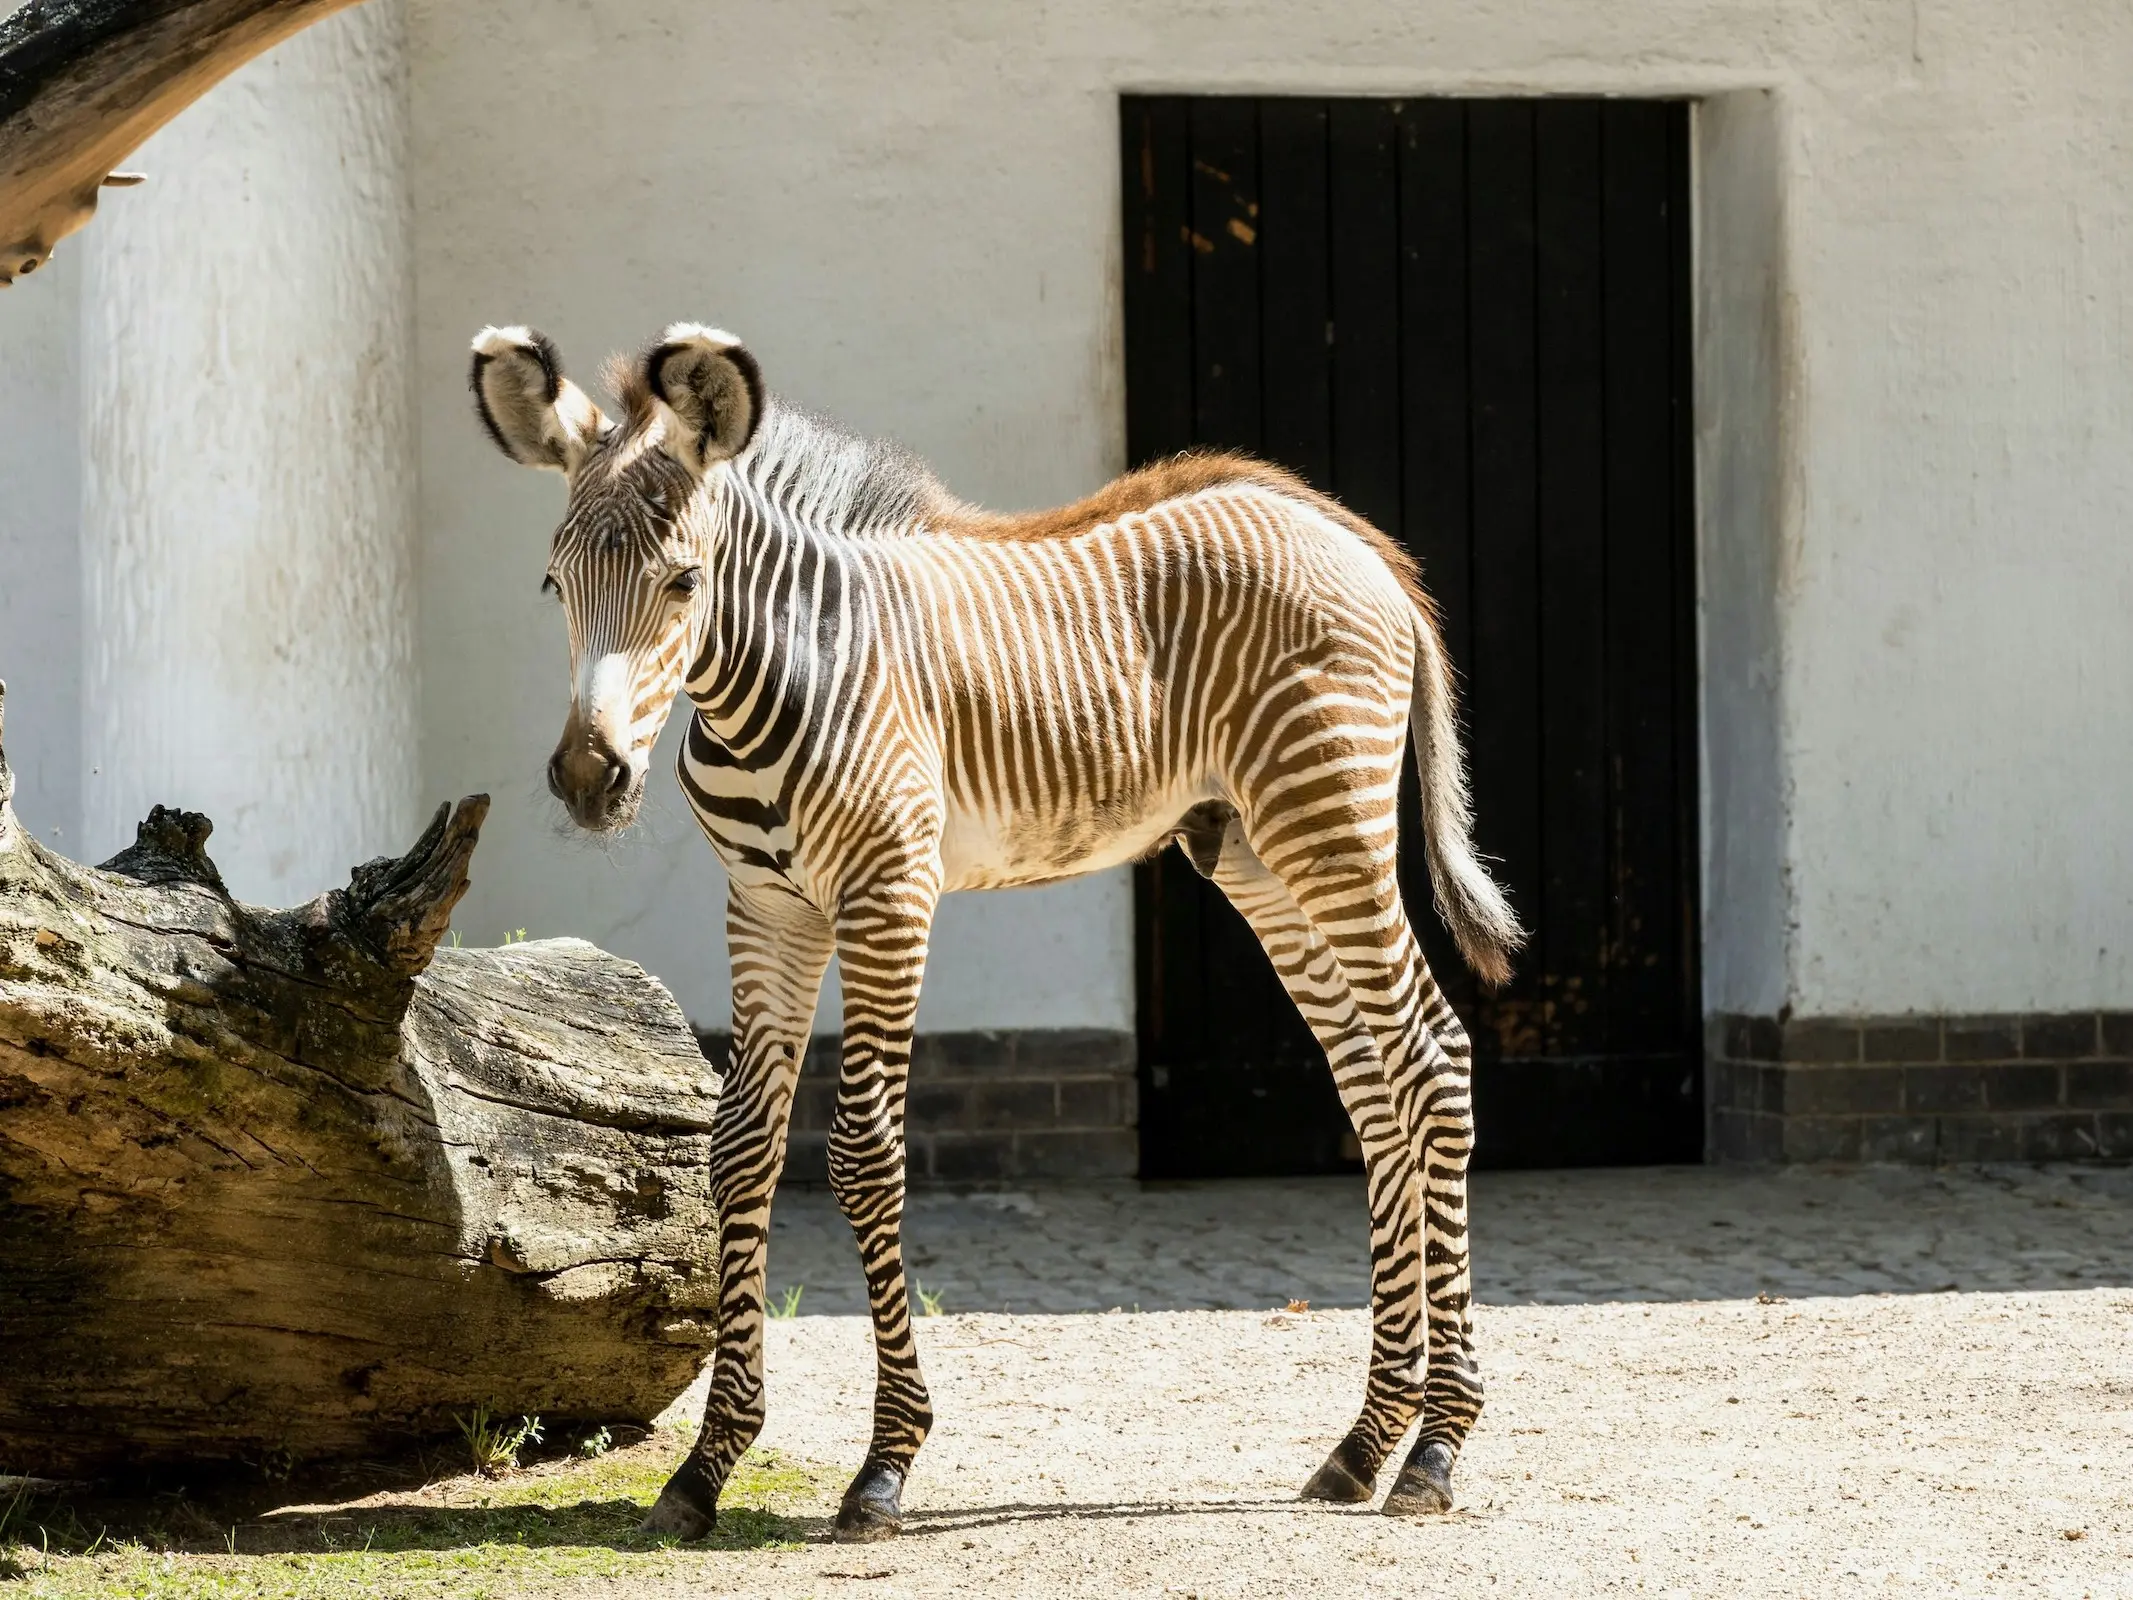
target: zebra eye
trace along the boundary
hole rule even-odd
[[[693,595],[701,585],[701,574],[698,569],[688,568],[678,573],[669,580],[667,587],[669,592],[681,596]]]

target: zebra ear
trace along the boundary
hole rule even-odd
[[[469,382],[483,424],[498,447],[519,464],[571,473],[611,424],[589,396],[563,376],[558,351],[548,336],[522,326],[484,328],[473,340]]]
[[[673,411],[681,426],[669,432],[669,448],[681,463],[700,476],[714,465],[738,455],[752,438],[764,411],[764,393],[759,364],[733,335],[701,325],[677,322],[644,357],[644,379],[651,394]]]

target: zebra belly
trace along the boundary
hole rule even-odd
[[[1142,858],[1162,844],[1185,811],[1207,795],[1164,796],[1124,819],[1062,818],[1023,814],[1003,816],[952,801],[947,811],[941,846],[944,890],[1012,887],[1055,881],[1106,869]]]

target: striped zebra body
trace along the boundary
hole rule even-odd
[[[487,330],[476,340],[473,385],[488,429],[513,458],[565,472],[571,499],[549,562],[571,628],[574,694],[550,784],[583,826],[608,829],[632,818],[667,709],[684,693],[693,708],[678,774],[700,824],[728,869],[735,1043],[718,1114],[714,1179],[722,1216],[720,1334],[704,1431],[647,1526],[692,1537],[711,1526],[718,1489],[762,1424],[764,1243],[800,1061],[824,970],[838,956],[845,995],[843,1060],[829,1152],[831,1182],[862,1250],[879,1357],[873,1444],[837,1520],[844,1537],[877,1537],[901,1526],[900,1487],[933,1419],[912,1336],[900,1243],[906,1070],[931,921],[942,892],[1048,881],[1137,859],[1175,838],[1248,919],[1326,1053],[1363,1148],[1372,1218],[1373,1348],[1361,1415],[1304,1493],[1360,1501],[1416,1417],[1423,1423],[1386,1508],[1447,1507],[1452,1462],[1482,1404],[1469,1335],[1464,1175],[1472,1139],[1469,1044],[1416,947],[1396,884],[1397,802],[1406,739],[1416,737],[1432,873],[1447,922],[1482,975],[1500,979],[1519,932],[1472,850],[1447,667],[1412,567],[1378,532],[1284,473],[1238,456],[1195,456],[1126,476],[1086,502],[1024,517],[986,513],[952,498],[917,461],[768,399],[748,353],[717,331],[682,324],[614,379],[626,416],[613,423],[564,378],[548,342],[524,329]]]

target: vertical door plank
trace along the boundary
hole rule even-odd
[[[1614,922],[1609,1044],[1618,1054],[1662,1050],[1679,1046],[1679,983],[1677,818],[1669,801],[1676,792],[1675,735],[1676,588],[1674,561],[1670,238],[1666,107],[1658,102],[1610,102],[1603,112],[1604,238],[1606,281],[1608,628]]]
[[[1457,100],[1427,99],[1405,102],[1398,114],[1402,507],[1402,541],[1419,562],[1461,690],[1461,722],[1469,751],[1474,744],[1466,677],[1471,659],[1467,229],[1465,107]],[[1419,778],[1411,772],[1402,793],[1402,894],[1433,971],[1464,1016],[1476,991],[1435,911],[1420,831]]]
[[[1127,96],[1121,101],[1124,298],[1128,460],[1137,464],[1188,448],[1194,436],[1190,104],[1184,97]],[[1203,930],[1196,881],[1181,882],[1171,862],[1150,862],[1135,876],[1139,979],[1137,1027],[1150,1146],[1168,1150],[1177,1140],[1166,1116],[1171,1101],[1146,1075],[1198,1046],[1204,1034]]]
[[[1496,867],[1518,913],[1532,927],[1541,910],[1537,508],[1533,107],[1527,102],[1476,101],[1468,107],[1469,347],[1473,631],[1470,690],[1475,741],[1472,762],[1478,844]],[[1480,1008],[1477,1052],[1529,1057],[1540,1050],[1536,985],[1528,960],[1505,992]]]
[[[1260,209],[1256,228],[1260,273],[1262,453],[1323,490],[1333,485],[1332,355],[1328,341],[1330,306],[1326,102],[1314,99],[1271,97],[1259,101]],[[1263,1087],[1262,1112],[1288,1122],[1282,1133],[1295,1139],[1311,1121],[1322,1124],[1314,1138],[1299,1141],[1322,1150],[1321,1161],[1337,1161],[1344,1119],[1316,1044],[1241,920],[1237,918],[1237,942],[1254,946],[1238,960],[1265,974],[1262,1006],[1238,1005],[1238,1023],[1258,1031],[1253,1047],[1289,1076],[1286,1105],[1275,1104],[1285,1087],[1277,1081],[1248,1087],[1248,1095]]]
[[[1693,276],[1691,194],[1691,103],[1679,101],[1665,105],[1668,151],[1670,370],[1669,398],[1672,480],[1673,617],[1675,621],[1674,682],[1676,937],[1678,944],[1677,1015],[1696,1116],[1690,1149],[1701,1152],[1701,1094],[1702,1022],[1701,949],[1700,661],[1698,656],[1693,381]]]
[[[1262,445],[1259,289],[1259,255],[1256,241],[1259,207],[1256,103],[1245,99],[1211,98],[1191,102],[1191,224],[1195,424],[1195,442],[1258,451]]]
[[[1258,127],[1255,101],[1224,98],[1192,101],[1190,246],[1193,273],[1195,444],[1258,450],[1262,441],[1258,221]],[[1198,874],[1166,866],[1166,874],[1198,907],[1202,1028],[1186,1055],[1205,1064],[1248,1057],[1260,1042],[1273,1002],[1266,992],[1266,963],[1240,918]]]
[[[1125,362],[1128,458],[1135,465],[1188,447],[1193,427],[1191,252],[1186,238],[1190,229],[1189,107],[1183,96],[1125,96],[1121,102]]]
[[[1454,664],[1464,673],[1471,656],[1469,495],[1470,401],[1468,382],[1467,175],[1465,107],[1455,100],[1408,102],[1402,109],[1400,147],[1401,325],[1404,541],[1421,562],[1426,586],[1437,605]]]
[[[1593,101],[1553,100],[1535,110],[1537,333],[1540,705],[1542,786],[1538,797],[1543,888],[1529,960],[1540,986],[1543,1049],[1553,1056],[1599,1055],[1606,1046],[1607,887],[1605,575],[1600,149],[1600,109]]]
[[[1392,104],[1374,100],[1339,100],[1332,103],[1328,129],[1333,345],[1333,479],[1335,493],[1348,507],[1396,538],[1401,532],[1399,337],[1400,306],[1396,132]]]
[[[1327,109],[1324,101],[1275,97],[1260,102],[1260,260],[1264,453],[1323,491],[1333,490],[1333,464],[1327,190]]]

